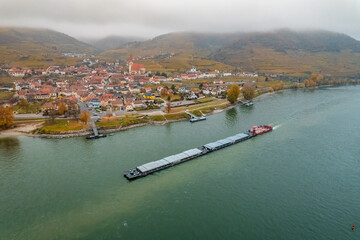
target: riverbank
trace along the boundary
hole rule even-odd
[[[6,130],[0,131],[0,138],[16,137],[24,135],[29,136],[33,136],[32,132],[40,127],[43,123],[43,121],[31,121],[27,122],[17,123],[15,128],[8,129]]]
[[[96,123],[101,133],[106,134],[129,130],[135,128],[146,126],[161,126],[177,122],[189,120],[189,116],[185,113],[185,109],[180,108],[175,110],[180,111],[167,114],[157,115],[148,115],[144,114],[137,117],[112,118],[116,120],[113,120],[104,118],[101,122]],[[63,131],[48,133],[42,130],[46,124],[44,120],[37,120],[36,124],[32,121],[19,124],[14,128],[6,130],[0,132],[0,137],[17,137],[22,135],[41,138],[57,139],[79,137],[83,137],[91,134],[91,130],[88,126],[82,129],[76,130]],[[227,101],[219,101],[217,104],[209,103],[208,105],[194,106],[187,108],[192,113],[199,116],[203,114],[210,115],[216,114],[230,109],[240,105],[241,103],[231,104]],[[258,97],[273,93],[274,92],[263,92],[256,96]],[[127,121],[122,121],[119,119],[125,120]]]
[[[114,117],[111,119],[104,118],[99,122],[96,123],[101,133],[106,134],[124,131],[145,126],[161,126],[177,122],[189,120],[189,116],[185,113],[185,109],[180,108],[178,109],[172,109],[176,111],[168,114],[156,115],[149,115],[145,114],[139,115],[130,115],[130,117],[123,117],[118,118]],[[30,122],[23,125],[18,125],[18,127],[0,132],[0,137],[15,137],[23,135],[32,137],[56,139],[79,137],[83,137],[91,134],[91,130],[88,126],[78,130],[71,130],[48,133],[41,128],[46,125],[44,121],[36,120],[40,122],[34,123]],[[210,115],[216,114],[230,109],[240,105],[242,103],[231,104],[227,101],[220,101],[215,104],[211,102],[207,105],[196,106],[196,105],[186,108],[192,113],[199,116],[203,114]],[[263,97],[267,95],[281,92],[292,89],[290,88],[274,91],[262,92],[258,92],[255,98],[262,96]]]
[[[177,113],[176,114],[160,115],[158,116],[165,116],[165,121],[155,121],[147,118],[145,122],[136,123],[125,126],[113,127],[99,127],[99,132],[103,134],[115,133],[117,132],[126,131],[135,128],[147,126],[162,126],[173,123],[178,122],[189,120],[189,118],[185,117],[177,119],[170,120],[166,119],[169,118],[169,115],[186,115],[182,113],[181,114]],[[90,129],[82,129],[84,130],[74,131],[61,132],[54,134],[49,134],[29,133],[25,135],[29,136],[42,138],[57,139],[79,137],[90,135],[91,133]],[[209,115],[216,114],[238,106],[240,104],[236,104],[230,105],[230,104],[223,108],[216,108],[212,111],[207,113]],[[103,121],[103,123],[110,123],[113,121]],[[37,129],[33,129],[33,131]],[[149,116],[144,116],[147,117]]]

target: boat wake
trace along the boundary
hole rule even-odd
[[[273,128],[273,130],[275,130],[281,127],[283,125],[279,124],[277,126],[276,124]]]

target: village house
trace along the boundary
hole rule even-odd
[[[24,77],[26,73],[27,74],[31,74],[31,70],[27,69],[23,69],[11,68],[8,72],[9,75],[15,77]]]
[[[51,110],[57,110],[57,104],[54,102],[47,102],[41,106],[41,111],[44,112]]]
[[[202,90],[203,94],[208,95],[210,95],[211,91],[211,89],[210,88],[206,88]]]
[[[125,109],[127,111],[133,111],[134,109],[133,104],[131,103],[127,103]]]
[[[147,100],[151,100],[155,99],[155,95],[154,94],[150,92],[146,92],[145,94],[144,92],[143,98]]]
[[[160,80],[159,79],[151,78],[150,81],[150,83],[156,84],[160,84]]]
[[[140,100],[137,100],[132,103],[134,109],[137,108],[145,108],[148,106]]]
[[[35,92],[35,94],[34,99],[36,100],[40,100],[49,99],[51,97],[50,93],[50,89],[42,89]]]
[[[180,92],[178,93],[190,93],[191,88],[189,87],[180,87],[178,91]]]
[[[88,107],[92,108],[96,108],[101,107],[101,102],[98,102],[100,101],[96,98],[93,98],[93,99],[87,102]]]
[[[214,80],[213,83],[219,85],[219,84],[223,84],[224,82],[222,80],[218,79],[216,80]]]
[[[101,103],[101,106],[105,106],[103,107],[110,105],[111,102],[116,100],[115,96],[112,94],[103,94],[99,99]]]
[[[229,77],[232,76],[232,73],[228,72],[224,72],[222,75],[225,77]]]
[[[244,77],[258,77],[258,74],[257,73],[247,72],[243,72],[239,74],[239,76]]]
[[[140,92],[140,88],[136,87],[138,86],[132,86],[134,87],[129,87],[129,91],[134,94],[139,94]]]

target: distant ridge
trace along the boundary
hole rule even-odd
[[[116,49],[124,47],[129,43],[134,42],[144,41],[145,39],[146,38],[138,37],[133,37],[129,36],[127,37],[117,36],[110,36],[100,39],[81,39],[82,41],[91,45],[102,51],[104,51],[112,49]]]
[[[47,66],[52,64],[69,65],[79,63],[82,59],[68,58],[60,55],[65,52],[96,54],[101,60],[112,61],[119,60],[124,63],[132,53],[137,63],[144,64],[146,68],[150,70],[176,74],[187,71],[193,66],[202,71],[252,71],[260,73],[281,73],[296,76],[303,76],[315,71],[336,76],[349,76],[360,75],[360,42],[344,34],[320,30],[314,31],[304,31],[280,30],[268,32],[236,33],[228,33],[224,34],[183,32],[171,33],[158,36],[152,39],[143,41],[135,37],[125,37],[111,36],[103,39],[88,41],[94,45],[91,46],[65,34],[46,29],[16,28],[0,28],[0,65],[36,67]]]
[[[48,65],[52,63],[65,63],[64,59],[62,59],[61,53],[67,52],[87,54],[92,54],[96,53],[95,48],[89,45],[79,41],[74,38],[62,33],[46,29],[22,28],[16,28],[2,27],[0,30],[0,64],[8,64],[13,65],[35,67],[37,66]]]
[[[360,42],[344,34],[325,31],[302,31],[279,30],[271,32],[239,33],[218,34],[214,33],[192,33],[186,32],[165,34],[146,41],[128,44],[126,48],[115,49],[103,52],[100,56],[116,59],[126,59],[130,52],[136,56],[157,55],[170,52],[175,53],[175,57],[168,59],[155,59],[151,61],[143,61],[144,64],[157,71],[175,72],[179,70],[184,71],[193,65],[204,70],[212,70],[216,68],[235,69],[242,71],[251,71],[273,73],[282,73],[296,75],[303,75],[312,72],[323,72],[329,74],[343,76],[358,74],[360,70]]]

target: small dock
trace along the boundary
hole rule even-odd
[[[97,127],[93,121],[92,124],[92,129],[93,135],[88,136],[85,138],[90,139],[95,139],[105,137],[107,136],[104,134],[99,134],[98,128]]]
[[[188,111],[186,111],[184,112],[190,116],[190,122],[195,122],[199,121],[206,120],[206,117],[205,116],[197,117],[197,116],[193,114]]]
[[[97,137],[99,135],[98,130],[94,122],[92,124],[92,129],[95,137]]]

